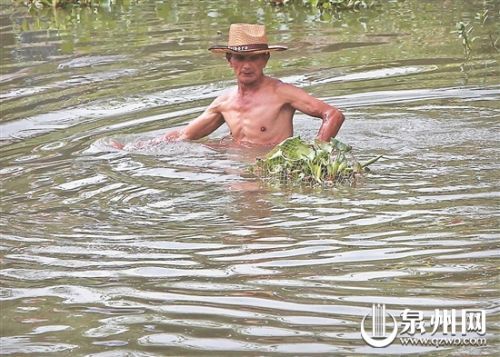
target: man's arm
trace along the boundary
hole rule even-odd
[[[181,129],[168,132],[164,135],[153,139],[134,143],[134,148],[141,148],[153,144],[158,144],[164,141],[191,140],[196,140],[208,135],[214,131],[224,123],[224,119],[218,108],[221,101],[221,97],[219,97],[214,100],[204,112],[185,127]],[[110,143],[113,147],[120,150],[124,149],[125,145],[124,144],[112,139]]]
[[[329,141],[331,137],[335,137],[337,134],[345,118],[341,111],[334,107],[329,105],[326,103],[313,97],[303,90],[292,85],[288,84],[280,84],[278,88],[278,93],[284,97],[285,101],[291,105],[294,108],[310,116],[321,118],[323,122],[318,132],[317,139],[324,141]]]
[[[161,139],[168,141],[175,140],[196,140],[204,137],[210,134],[218,128],[224,123],[224,119],[219,110],[219,103],[221,99],[217,97],[202,114],[192,121],[185,127],[181,129],[166,133]]]

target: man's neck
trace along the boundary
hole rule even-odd
[[[256,92],[257,91],[262,87],[267,77],[263,76],[256,81],[250,84],[246,84],[239,82],[238,83],[238,92],[240,95],[244,95]]]

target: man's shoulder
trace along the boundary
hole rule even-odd
[[[267,87],[272,89],[276,94],[283,94],[287,92],[288,91],[293,90],[293,88],[297,88],[293,85],[288,83],[286,83],[281,80],[277,78],[271,77],[267,77]]]
[[[214,103],[216,104],[220,104],[226,101],[232,97],[236,91],[236,89],[235,87],[231,87],[226,89],[215,98]]]
[[[266,76],[266,81],[268,86],[278,87],[277,86],[285,85],[287,83],[285,83],[281,80],[277,78],[269,76]]]
[[[278,79],[274,79],[273,85],[275,93],[279,95],[284,97],[295,96],[300,92],[301,92],[301,89],[300,89],[294,85],[289,83],[286,83]]]

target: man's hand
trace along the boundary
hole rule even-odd
[[[165,134],[160,138],[157,138],[163,141],[169,142],[174,141],[178,141],[183,139],[183,134],[182,130],[174,130],[176,131],[172,131]],[[156,140],[158,140],[157,139],[153,139]]]
[[[182,140],[182,131],[172,131],[162,136],[148,140],[140,140],[134,143],[131,147],[135,149],[141,149],[151,145],[155,145],[159,144],[163,142],[171,142],[175,141]],[[110,139],[109,144],[114,148],[119,150],[123,150],[126,145],[114,139]]]
[[[110,140],[110,145],[116,149],[121,150],[123,149],[125,145],[124,144],[117,141],[113,139]]]

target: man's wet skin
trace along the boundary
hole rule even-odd
[[[160,139],[165,141],[186,140],[197,140],[210,134],[225,123],[229,128],[233,141],[238,144],[246,144],[266,146],[273,146],[293,135],[293,117],[296,110],[317,118],[321,118],[323,122],[317,135],[317,139],[327,141],[336,135],[344,120],[342,113],[336,108],[324,102],[313,97],[303,90],[290,84],[284,83],[277,79],[264,75],[264,70],[270,57],[270,52],[256,53],[236,53],[228,47],[214,46],[226,54],[226,59],[236,78],[237,86],[226,91],[212,102],[204,112],[182,129],[168,132]],[[259,25],[239,24],[230,27],[250,27]]]

